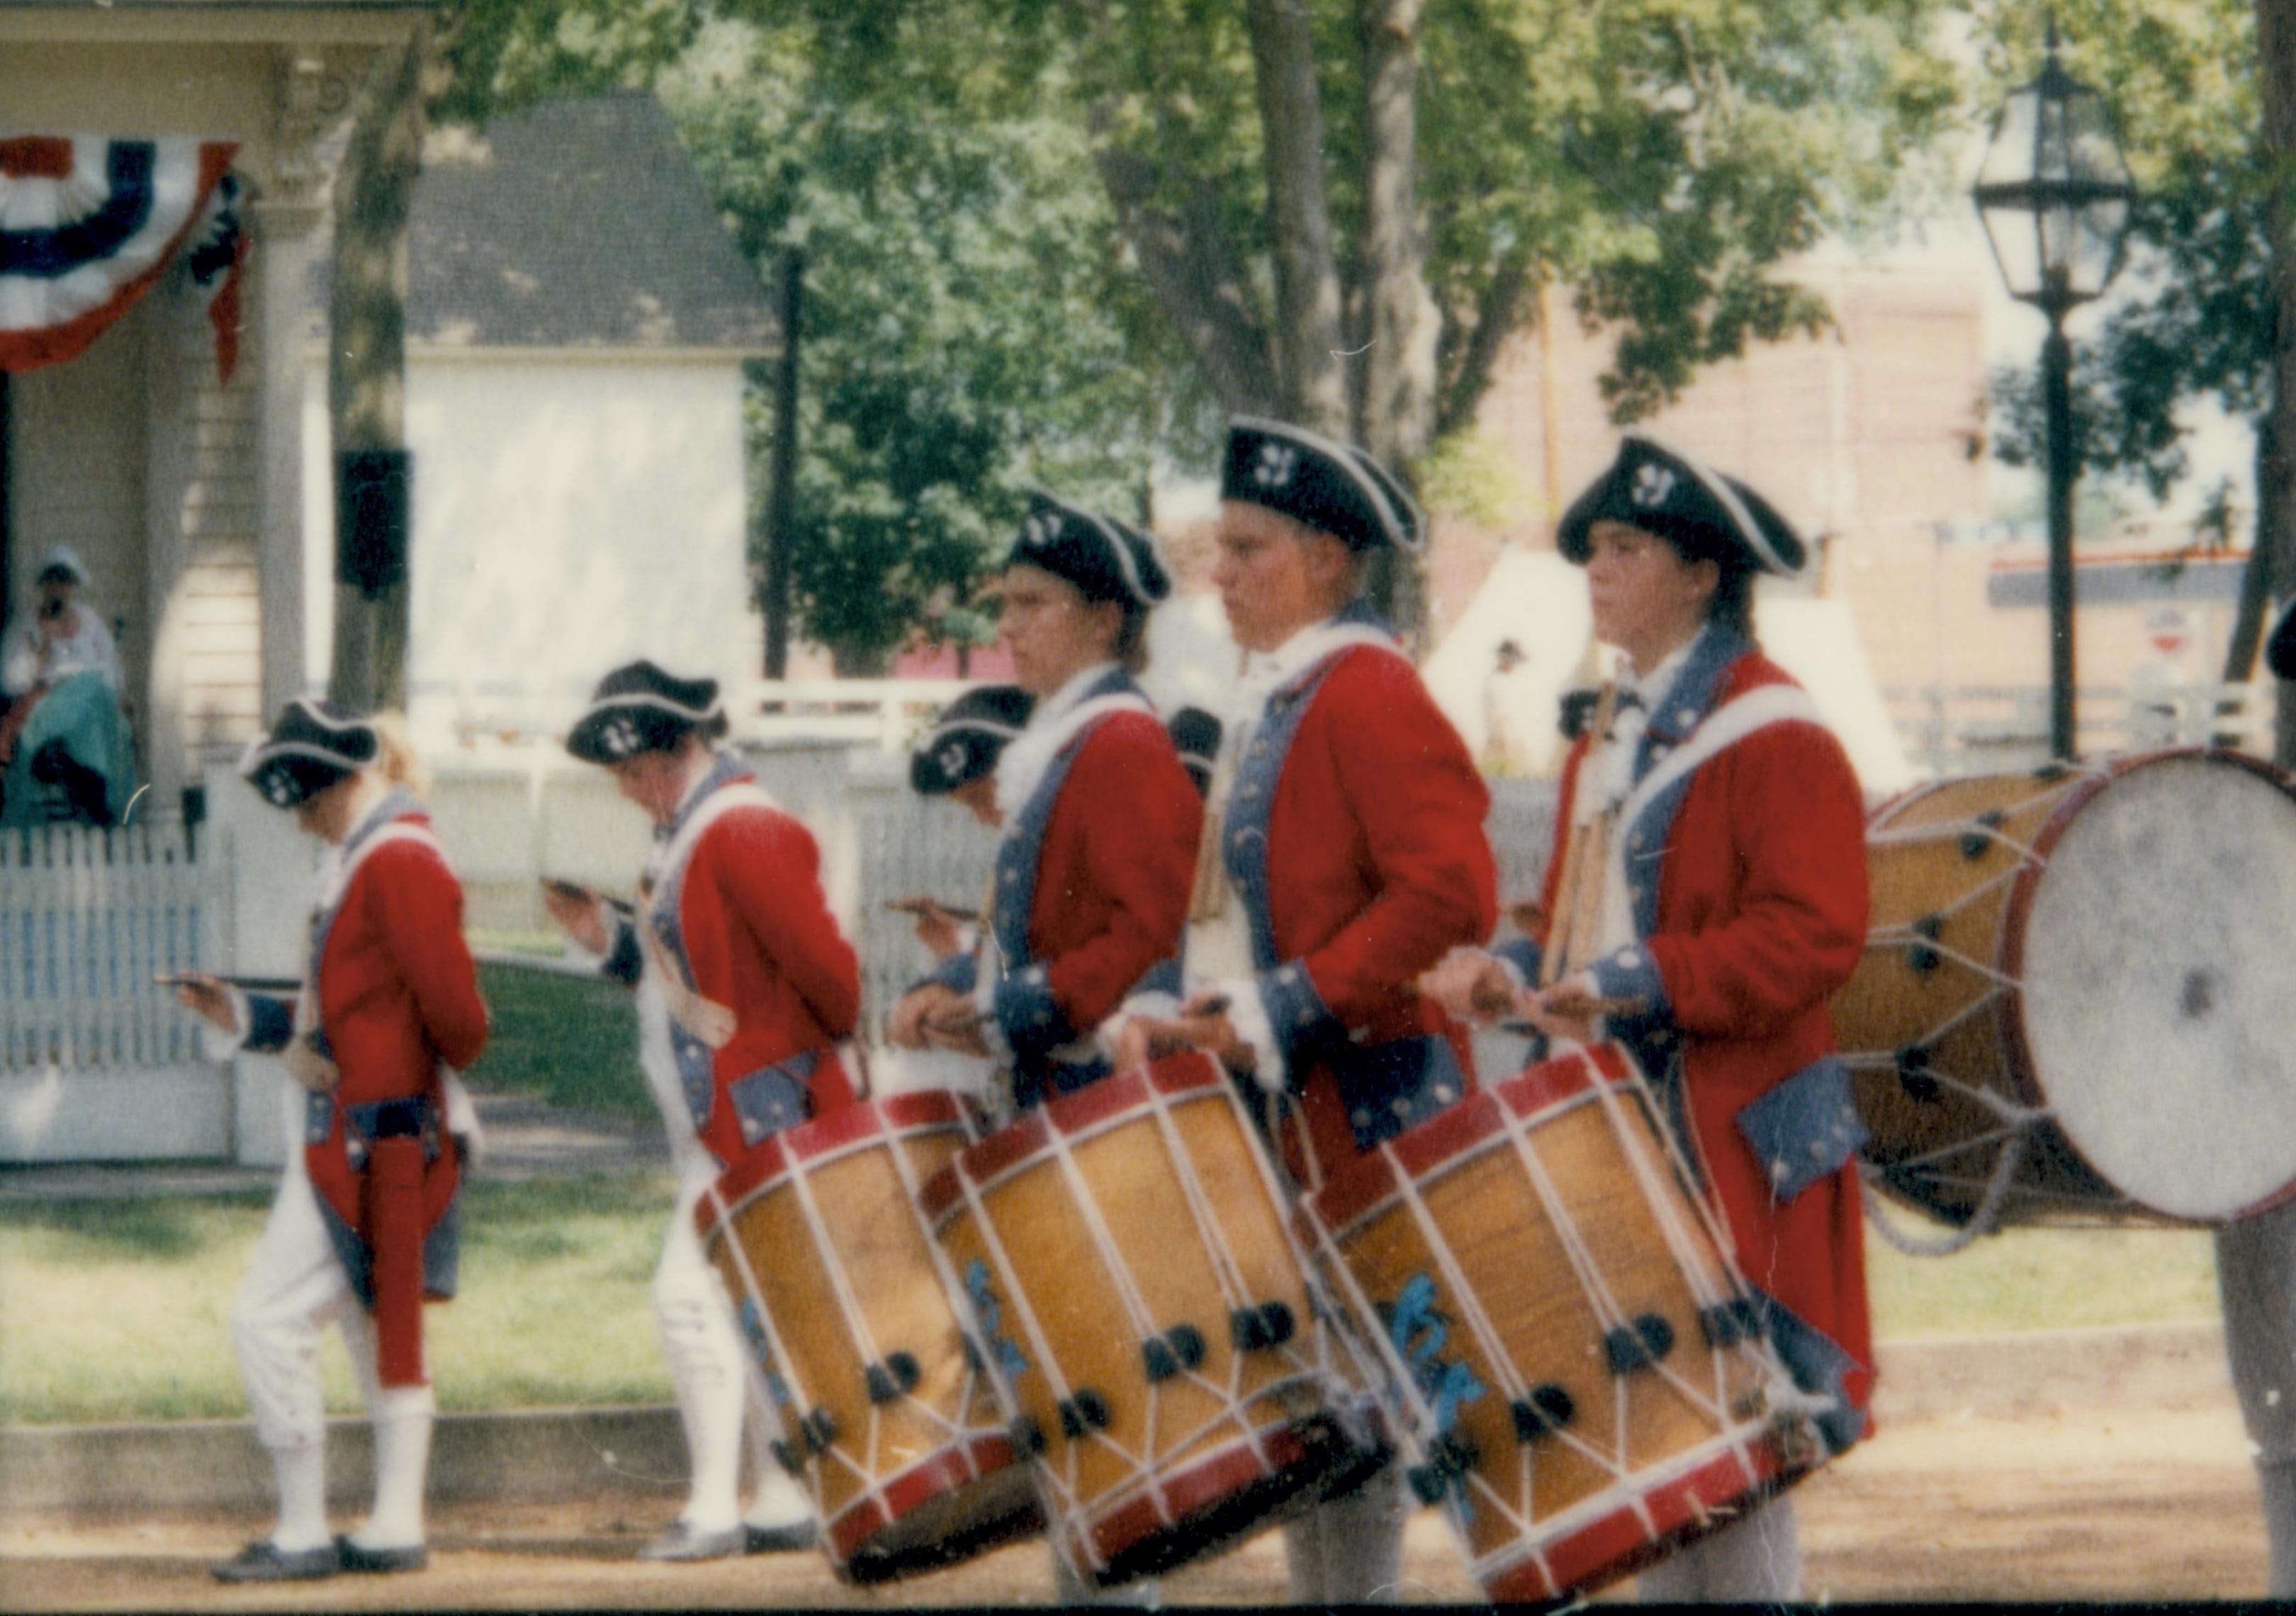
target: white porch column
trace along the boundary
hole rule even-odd
[[[259,501],[258,570],[261,619],[260,643],[262,716],[266,723],[284,701],[306,689],[306,652],[302,423],[305,379],[306,281],[312,236],[321,213],[315,202],[260,201],[252,206],[256,345],[260,369],[257,413]]]

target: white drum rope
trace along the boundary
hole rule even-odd
[[[959,1165],[956,1179],[975,1227],[1003,1287],[1004,1300],[1011,1306],[1035,1353],[1035,1366],[1041,1368],[1056,1403],[1069,1400],[1071,1390],[1025,1288],[1017,1282],[1015,1271],[977,1186]],[[1032,1466],[1058,1506],[1047,1514],[1058,1518],[1053,1534],[1072,1571],[1078,1570],[1074,1556],[1068,1553],[1066,1527],[1081,1513],[1074,1474],[1074,1448],[1067,1454],[1068,1474],[1041,1456],[1035,1456]],[[1003,1393],[1004,1405],[1018,1415],[1022,1407],[986,1329],[975,1328],[982,1358]],[[1103,1563],[1093,1561],[1095,1570]]]
[[[1882,1172],[1871,1164],[1861,1164],[1861,1198],[1866,1218],[1889,1245],[1905,1256],[1941,1257],[1957,1253],[1996,1229],[1999,1210],[2021,1160],[2026,1139],[2022,1132],[2008,1136],[1997,1156],[1980,1203],[1964,1226],[1936,1238],[1923,1237],[1897,1224],[1885,1210],[1873,1183]]]
[[[953,1440],[962,1440],[982,1429],[958,1422],[968,1418],[977,1399],[981,1376],[968,1361],[954,1405],[955,1416],[947,1416],[916,1396],[914,1387],[900,1395],[930,1422],[941,1427]],[[888,1132],[887,1143],[907,1205],[914,1214],[920,1204],[921,1185],[905,1146],[909,1136],[938,1131],[935,1124],[896,1133]],[[962,1294],[943,1253],[919,1213],[916,1219],[931,1267],[946,1298]],[[964,1456],[969,1469],[973,1465],[969,1451]],[[959,1126],[968,1140],[972,1130]]]
[[[740,1273],[775,1361],[771,1373],[787,1394],[786,1405],[794,1407],[802,1442],[790,1444],[793,1452],[813,1448],[810,1434],[804,1430],[804,1420],[811,1408],[819,1406],[802,1378],[776,1327],[746,1250],[715,1182],[704,1188],[703,1196],[715,1211],[717,1233]],[[821,1465],[804,1466],[816,1515],[826,1518],[826,1470],[832,1456],[849,1469],[855,1468],[832,1448],[820,1449]],[[790,1424],[779,1413],[785,1400],[773,1397],[770,1382],[766,1388],[766,1402],[782,1425],[784,1442],[789,1440]],[[767,1367],[755,1363],[754,1349],[744,1354],[745,1370],[767,1379]]]
[[[1577,1222],[1534,1147],[1528,1125],[1508,1109],[1504,1114],[1519,1154],[1532,1171],[1551,1219],[1578,1267],[1583,1264],[1582,1284],[1587,1287],[1598,1319],[1608,1329],[1623,1329],[1641,1341],[1636,1324],[1610,1288],[1608,1278],[1578,1229]],[[1706,1396],[1653,1353],[1644,1366],[1726,1431],[1728,1423],[1718,1400]],[[1627,1452],[1628,1375],[1621,1374],[1614,1376],[1613,1399],[1619,1453],[1623,1460]],[[1602,1086],[1598,1076],[1595,1102],[1600,1104]]]

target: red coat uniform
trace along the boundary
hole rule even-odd
[[[1324,660],[1275,693],[1245,747],[1224,808],[1222,857],[1251,920],[1261,997],[1304,1114],[1312,1162],[1295,1135],[1284,1142],[1293,1176],[1308,1183],[1457,1099],[1474,1084],[1467,1034],[1414,986],[1454,946],[1482,942],[1496,923],[1495,867],[1485,830],[1488,794],[1463,741],[1432,701],[1412,665],[1393,650],[1359,644]]]
[[[1726,1219],[1745,1278],[1792,1317],[1774,1333],[1806,1387],[1837,1389],[1852,1410],[1866,1407],[1873,1362],[1856,1150],[1860,1136],[1834,1048],[1827,1002],[1858,964],[1868,924],[1862,793],[1835,737],[1809,718],[1767,723],[1718,751],[1632,821],[1619,826],[1641,943],[1597,961],[1592,970],[1603,997],[1652,1002],[1653,1013],[1612,1027],[1656,1078],[1678,1055],[1691,1151]],[[1689,744],[1709,715],[1746,693],[1793,682],[1742,637],[1710,629],[1650,724],[1645,759]],[[1588,742],[1582,739],[1565,765],[1555,856],[1548,862],[1545,908],[1554,914],[1563,836]],[[1855,1438],[1864,1423],[1854,1416],[1829,1427],[1838,1445]]]
[[[1106,1072],[1097,1054],[1076,1047],[1152,971],[1176,957],[1186,916],[1201,824],[1202,805],[1162,723],[1143,706],[1095,718],[1055,755],[1027,801],[1013,814],[999,848],[988,920],[1004,970],[991,1002],[995,1018],[1013,1054],[1016,1099],[1024,1108],[1046,1094],[1074,1088]],[[978,962],[967,956],[935,975],[964,992],[973,988]],[[1114,673],[1086,694],[1089,700],[1130,693],[1130,679]]]
[[[853,1103],[853,1088],[833,1049],[857,1028],[859,1001],[858,960],[830,911],[820,880],[818,847],[803,824],[756,794],[750,772],[730,757],[721,759],[664,833],[666,867],[650,870],[643,915],[650,915],[664,957],[689,990],[734,1013],[732,1038],[715,1049],[673,1024],[671,1042],[699,1136],[721,1163],[729,1164],[778,1129]],[[625,926],[607,970],[626,980],[636,981],[643,961],[634,931]],[[690,841],[680,834],[700,823]]]
[[[317,1039],[340,1072],[332,1095],[313,1095],[307,1104],[306,1160],[313,1185],[361,1298],[376,1309],[382,1333],[385,1384],[420,1382],[419,1309],[405,1314],[415,1284],[433,1298],[453,1294],[455,1251],[448,1215],[459,1185],[458,1149],[447,1132],[440,1066],[465,1068],[478,1058],[487,1040],[488,1019],[463,932],[460,884],[428,836],[394,834],[392,826],[428,828],[428,818],[408,796],[389,800],[356,830],[343,849],[349,878],[314,922]],[[253,997],[248,1048],[281,1050],[295,1030],[297,999]],[[407,1156],[401,1211],[390,1210],[376,1165],[396,1153]],[[393,1294],[387,1269],[406,1262],[406,1294]],[[419,1223],[406,1218],[419,1203]]]

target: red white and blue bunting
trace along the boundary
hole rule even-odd
[[[187,248],[188,267],[215,326],[218,369],[226,382],[236,362],[239,318],[238,285],[247,244],[238,219],[239,182],[227,173],[236,144],[184,139],[115,140],[100,137],[0,136],[0,369],[17,373],[73,359],[132,307]]]

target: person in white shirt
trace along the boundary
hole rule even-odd
[[[8,770],[0,801],[11,822],[22,823],[39,816],[38,784],[62,785],[77,817],[99,824],[114,824],[129,794],[132,761],[120,701],[121,672],[116,646],[98,611],[79,598],[89,579],[85,566],[70,549],[59,546],[44,557],[35,578],[35,600],[0,639],[0,695],[5,695],[6,717],[0,719],[0,765]]]

